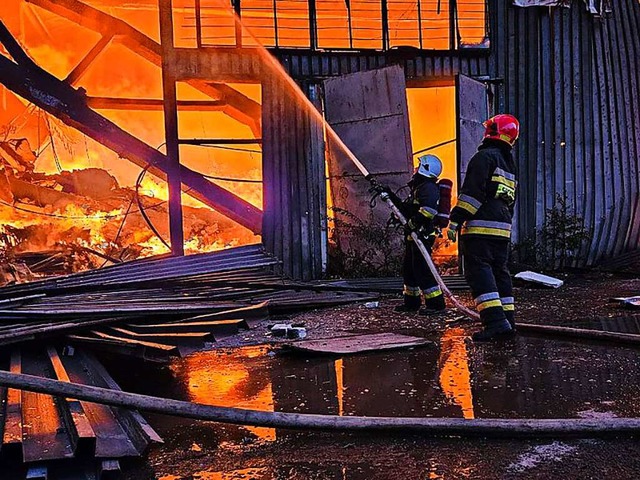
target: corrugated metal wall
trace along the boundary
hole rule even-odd
[[[638,207],[640,188],[638,174],[640,139],[640,4],[635,0],[614,0],[612,17],[599,19],[588,13],[583,1],[575,1],[571,8],[514,8],[501,1],[493,1],[491,75],[505,79],[498,92],[499,110],[515,113],[521,121],[523,134],[517,150],[522,190],[518,207],[518,231],[520,238],[542,224],[546,209],[553,207],[556,194],[564,195],[577,214],[584,217],[593,239],[581,253],[578,265],[592,264],[601,258],[639,247],[640,221]]]
[[[490,48],[457,50],[452,52],[432,51],[421,51],[412,49],[384,52],[364,52],[360,53],[348,52],[314,52],[295,50],[279,50],[273,52],[280,60],[290,75],[294,78],[300,80],[314,80],[374,69],[397,64],[403,66],[408,79],[417,78],[417,79],[450,77],[459,72],[472,76],[486,76],[489,71]]]
[[[408,79],[437,80],[461,73],[474,77],[488,77],[496,81],[496,111],[513,113],[521,120],[522,134],[516,153],[520,169],[521,187],[517,211],[516,240],[524,238],[542,225],[546,210],[554,206],[556,194],[564,195],[577,214],[584,217],[593,239],[580,255],[577,265],[594,264],[602,258],[638,248],[640,244],[640,181],[638,174],[640,139],[640,3],[636,0],[613,0],[613,15],[607,18],[598,18],[588,13],[583,0],[574,0],[572,8],[514,7],[509,0],[489,0],[491,49],[489,53],[479,49],[447,53],[440,52],[337,54],[279,52],[280,59],[294,78],[321,78],[375,68],[394,63],[402,64]]]
[[[282,272],[293,278],[307,280],[321,277],[326,249],[326,194],[323,129],[321,124],[317,121],[297,102],[290,86],[274,78],[263,86],[263,183],[264,207],[262,240],[266,250],[282,261]],[[312,100],[317,98],[315,87],[307,86],[305,92]]]

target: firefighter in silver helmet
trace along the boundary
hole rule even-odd
[[[409,184],[410,190],[410,197],[405,201],[404,210],[407,214],[408,221],[405,234],[405,251],[403,263],[403,304],[394,309],[399,312],[418,312],[425,315],[443,312],[446,308],[444,296],[420,251],[411,237],[411,230],[417,231],[430,254],[435,241],[437,228],[443,228],[448,226],[450,201],[441,201],[442,197],[450,199],[452,182],[446,179],[438,181],[443,169],[442,161],[434,154],[427,154],[419,157],[419,164]],[[424,309],[420,309],[424,299]]]

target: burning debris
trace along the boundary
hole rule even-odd
[[[1,283],[16,282],[33,279],[35,275],[24,264],[31,266],[38,273],[64,273],[98,267],[108,262],[112,263],[170,252],[164,241],[168,236],[168,205],[161,192],[156,196],[146,188],[141,188],[143,174],[134,187],[121,187],[113,175],[101,168],[62,170],[57,173],[42,173],[36,171],[37,156],[25,138],[0,142],[0,215],[3,220],[0,253],[6,261],[0,279]],[[192,206],[184,206],[185,249],[190,253],[212,251],[237,245],[246,232],[243,228],[221,215],[209,209]]]

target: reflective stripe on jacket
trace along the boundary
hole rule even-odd
[[[494,140],[486,139],[480,146],[477,153],[470,160],[457,203],[453,209],[450,217],[451,221],[462,225],[460,232],[462,236],[469,236],[478,235],[509,240],[511,235],[511,227],[516,197],[517,181],[516,166],[511,153],[511,149],[506,143]]]

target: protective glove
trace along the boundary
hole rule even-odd
[[[448,228],[447,235],[448,239],[452,242],[455,243],[457,239],[457,231],[459,226],[457,223],[451,222],[450,223]]]
[[[413,218],[410,218],[407,222],[406,227],[411,231],[416,231],[420,228],[419,227],[416,223]]]

